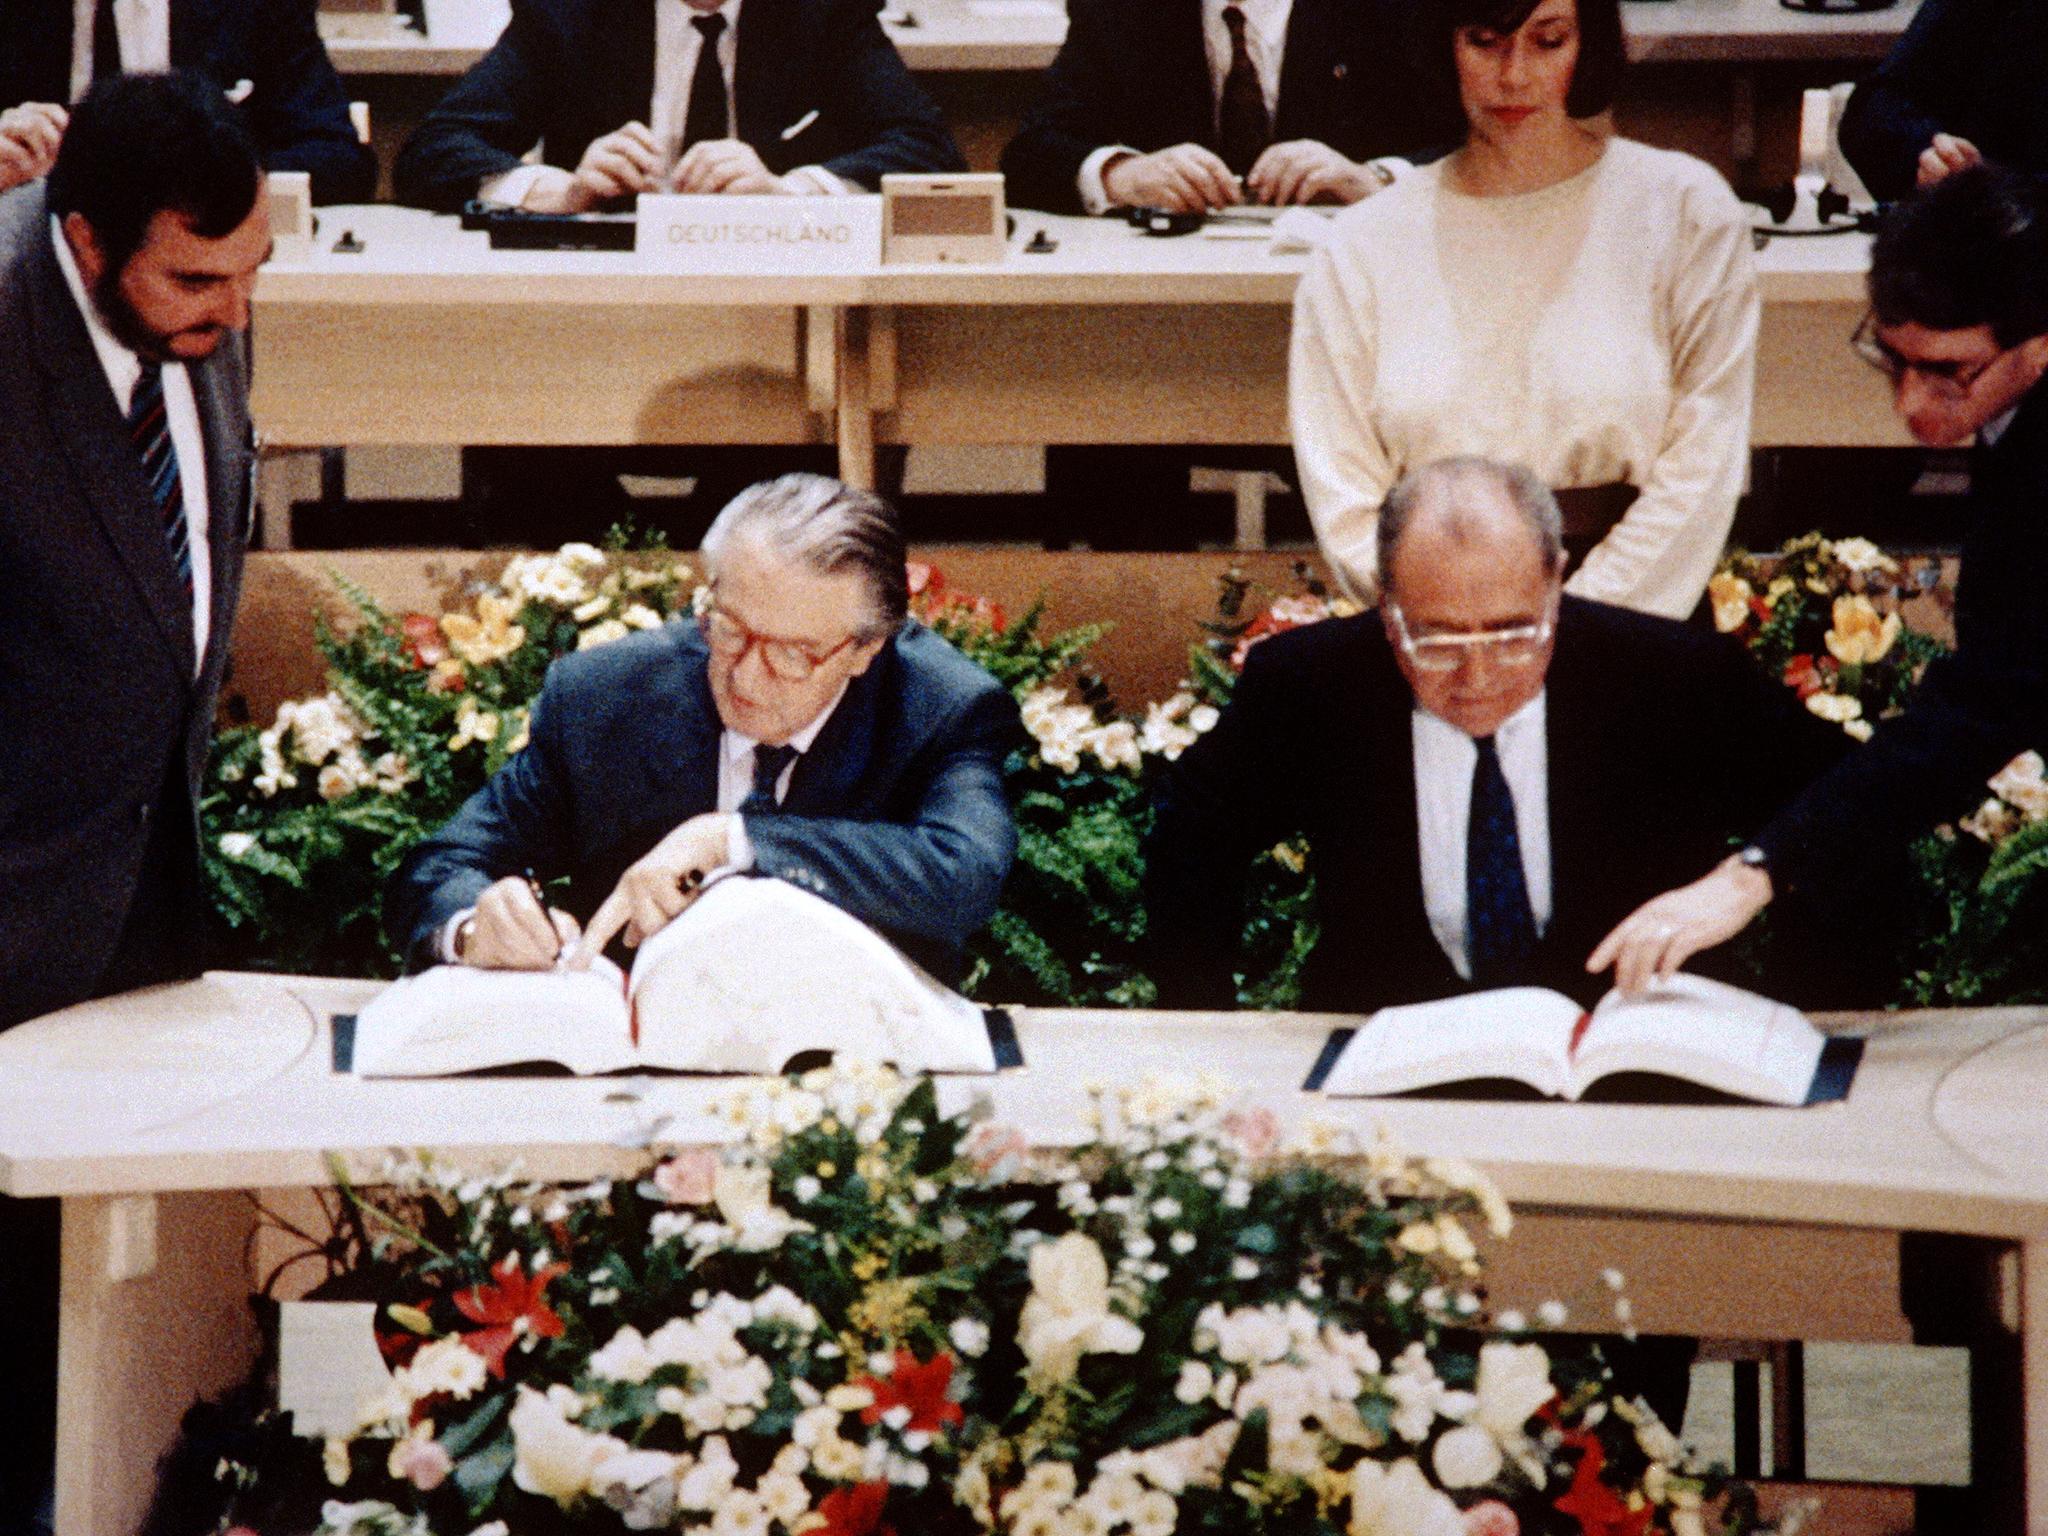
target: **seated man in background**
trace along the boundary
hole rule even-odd
[[[1163,1004],[1230,1007],[1245,874],[1252,857],[1298,831],[1310,839],[1323,931],[1304,981],[1304,1007],[1351,1012],[1504,986],[1544,985],[1588,1001],[1603,989],[1582,968],[1590,945],[1647,892],[1749,832],[1824,766],[1841,733],[1810,715],[1728,639],[1675,621],[1563,596],[1560,521],[1554,497],[1524,468],[1457,458],[1411,471],[1387,498],[1377,526],[1380,610],[1280,634],[1255,646],[1222,721],[1179,759],[1163,790],[1146,880]]]
[[[95,0],[92,27],[75,26],[75,0],[0,0],[0,191],[48,173],[67,122],[67,108],[96,80],[110,74],[186,69],[207,77],[235,102],[269,172],[307,172],[316,203],[363,202],[375,196],[377,164],[351,124],[348,99],[315,28],[315,0]]]
[[[1065,213],[1100,212],[1133,205],[1192,212],[1240,204],[1353,203],[1390,181],[1405,162],[1391,158],[1453,143],[1456,119],[1430,113],[1416,85],[1405,33],[1405,8],[1389,0],[1094,0],[1071,0],[1067,38],[1045,79],[1043,93],[1001,158],[1011,204]]]
[[[1891,202],[1982,160],[2048,176],[2048,7],[2035,0],[1924,0],[1912,21],[1879,68],[1854,90],[1839,129],[1843,151],[1874,197]]]
[[[879,24],[874,0],[648,0],[619,7],[592,0],[516,0],[504,35],[421,124],[400,153],[394,175],[400,200],[445,212],[474,199],[548,212],[581,212],[619,204],[642,192],[727,193],[832,193],[877,190],[885,172],[955,172],[966,168],[934,104],[910,76]],[[521,164],[538,142],[542,164]]]
[[[1070,0],[1067,39],[1045,78],[1043,92],[1001,158],[1010,205],[1076,215],[1142,205],[1189,213],[1240,204],[1354,203],[1392,180],[1414,155],[1451,146],[1461,125],[1454,102],[1429,103],[1417,82],[1407,38],[1406,7],[1394,0]],[[1192,466],[1292,470],[1285,449],[1208,449],[1055,445],[1047,451],[1046,486],[1053,546],[1080,540],[1104,549],[1195,547],[1189,477]]]
[[[906,620],[905,545],[893,510],[881,498],[817,476],[791,475],[750,488],[726,508],[703,541],[712,597],[700,616],[558,661],[532,714],[530,743],[402,866],[391,887],[388,923],[417,966],[447,960],[487,967],[544,970],[577,945],[594,954],[619,932],[634,946],[683,912],[708,874],[723,870],[783,879],[866,921],[944,981],[958,980],[963,943],[992,916],[1016,844],[1001,769],[1018,729],[1014,702],[1000,684],[936,635]],[[568,910],[543,909],[526,874],[571,879],[570,905],[591,922],[586,935]]]

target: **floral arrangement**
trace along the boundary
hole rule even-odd
[[[1937,591],[1940,574],[1937,562],[1920,560],[1907,569],[1866,539],[1827,539],[1816,533],[1789,542],[1780,551],[1762,556],[1732,550],[1709,581],[1708,596],[1717,629],[1741,639],[1764,668],[1796,691],[1809,712],[1835,723],[1856,740],[1868,740],[1877,720],[1900,709],[1926,663],[1948,649],[1932,637],[1906,627],[1898,606],[1906,597]]]
[[[980,1101],[946,1114],[929,1082],[854,1064],[749,1084],[731,1097],[732,1145],[676,1152],[628,1178],[567,1189],[398,1161],[375,1192],[349,1190],[345,1231],[319,1248],[340,1270],[325,1292],[371,1301],[391,1378],[362,1401],[352,1430],[323,1442],[292,1437],[275,1407],[261,1410],[202,1468],[207,1529],[382,1536],[618,1529],[765,1536],[1285,1533],[1289,1536],[1696,1536],[1759,1529],[1753,1503],[1696,1465],[1642,1403],[1617,1396],[1596,1353],[1487,1314],[1478,1237],[1509,1232],[1508,1208],[1477,1170],[1312,1127],[1299,1147],[1283,1147],[1276,1117],[1196,1086],[1097,1091],[1093,1139],[1069,1153],[1034,1153]]]
[[[690,565],[666,550],[627,551],[621,538],[606,549],[572,543],[551,554],[516,556],[493,583],[473,585],[465,606],[444,614],[390,615],[358,588],[342,583],[357,620],[344,636],[322,623],[316,636],[329,670],[329,690],[319,697],[283,703],[269,728],[234,728],[218,735],[200,808],[206,881],[227,961],[240,965],[343,974],[392,974],[397,964],[380,930],[383,886],[410,848],[440,824],[526,741],[527,713],[554,658],[660,625],[687,606],[696,585]]]
[[[2048,917],[2048,785],[2041,753],[2029,750],[2012,760],[1986,783],[1989,794],[1974,811],[1915,844],[1913,860],[1917,884],[1913,953],[1905,984],[1906,1000],[1921,1006],[1972,1006],[2048,1002],[2048,961],[2036,939]]]

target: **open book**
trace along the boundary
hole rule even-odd
[[[640,948],[629,976],[601,957],[587,971],[513,972],[444,965],[399,981],[378,994],[354,1019],[350,1069],[362,1076],[425,1077],[536,1062],[555,1062],[580,1075],[649,1068],[695,1072],[778,1073],[796,1056],[822,1051],[896,1064],[902,1071],[988,1072],[1017,1062],[1008,1026],[939,984],[875,932],[828,902],[776,879],[729,878],[709,886],[687,911]]]
[[[1703,977],[1681,974],[1635,998],[1611,991],[1589,1014],[1562,994],[1534,987],[1494,990],[1435,1002],[1382,1009],[1344,1041],[1334,1038],[1305,1087],[1343,1096],[1380,1096],[1456,1083],[1506,1079],[1554,1097],[1578,1100],[1598,1081],[1623,1074],[1647,1074],[1689,1082],[1722,1094],[1784,1106],[1844,1097],[1862,1042],[1826,1039],[1802,1014],[1786,1005]]]

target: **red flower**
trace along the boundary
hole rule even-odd
[[[424,670],[432,667],[449,656],[449,649],[437,619],[430,615],[415,612],[405,615],[401,626],[404,637],[404,649],[416,667]]]
[[[550,1282],[569,1268],[563,1263],[550,1264],[531,1277],[526,1276],[517,1254],[507,1254],[493,1270],[493,1283],[458,1291],[453,1298],[458,1311],[481,1327],[462,1335],[464,1344],[486,1361],[491,1375],[503,1378],[506,1353],[522,1332],[545,1338],[559,1337],[565,1329],[560,1316],[546,1303],[545,1292]]]
[[[1581,1536],[1645,1536],[1654,1517],[1654,1508],[1647,1503],[1632,1511],[1620,1495],[1599,1478],[1605,1462],[1604,1450],[1592,1434],[1581,1431],[1566,1437],[1566,1445],[1582,1449],[1570,1490],[1553,1502],[1555,1509],[1578,1520]]]
[[[853,1383],[870,1389],[875,1400],[862,1412],[863,1423],[873,1426],[887,1413],[901,1406],[911,1413],[905,1428],[911,1431],[935,1432],[945,1425],[961,1423],[964,1414],[959,1404],[949,1399],[947,1393],[956,1363],[952,1355],[941,1351],[929,1363],[920,1364],[910,1350],[898,1348],[892,1371],[888,1378],[864,1377]]]
[[[1823,682],[1814,657],[1810,654],[1800,653],[1790,658],[1783,675],[1785,685],[1794,689],[1802,700],[1821,689]]]
[[[875,1481],[833,1490],[821,1501],[817,1512],[827,1523],[814,1531],[814,1536],[895,1536],[892,1528],[881,1523],[881,1516],[888,1497],[889,1485],[886,1481]]]
[[[380,1353],[386,1364],[395,1369],[406,1366],[426,1341],[419,1335],[408,1331],[392,1332],[377,1331],[375,1337]]]

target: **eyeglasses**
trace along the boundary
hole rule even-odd
[[[1507,667],[1523,667],[1536,663],[1553,635],[1557,607],[1553,598],[1540,622],[1491,631],[1430,634],[1418,637],[1412,634],[1398,605],[1389,599],[1383,603],[1402,651],[1419,671],[1448,674],[1469,661],[1484,660]]]
[[[753,630],[718,606],[715,599],[703,608],[699,620],[707,642],[713,651],[733,659],[735,666],[750,648],[758,648],[763,665],[772,677],[785,682],[803,682],[811,678],[825,663],[860,637],[852,633],[822,653],[799,641],[772,637]]]
[[[1909,371],[1920,377],[1931,394],[1950,403],[1962,400],[1983,375],[2005,354],[2001,352],[1990,359],[1974,364],[1957,361],[1922,361],[1904,356],[1879,337],[1875,313],[1867,311],[1850,339],[1850,346],[1858,356],[1896,383]]]

